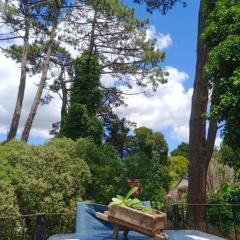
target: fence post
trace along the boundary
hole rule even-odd
[[[179,222],[180,224],[179,217],[179,209],[178,204],[174,204],[173,207],[173,223],[174,229],[179,229],[180,225]]]
[[[237,225],[236,222],[236,215],[235,208],[234,210],[235,205],[232,205],[232,209],[233,219],[234,230],[235,240],[238,240],[237,226],[235,225]]]
[[[22,240],[26,239],[25,238],[26,224],[26,220],[23,216],[22,221]]]
[[[41,213],[42,214],[38,214],[36,218],[36,224],[35,235],[34,240],[45,240],[45,214]]]
[[[206,205],[205,208],[206,214],[205,212],[206,219],[205,230],[208,234],[209,229],[208,228],[208,205]]]
[[[1,220],[0,223],[0,239],[3,239],[4,235],[4,220]]]
[[[58,229],[59,233],[63,233],[64,231],[64,220],[63,216],[60,216],[59,223],[59,231]]]
[[[184,230],[185,228],[185,217],[184,213],[185,215],[184,210],[184,204],[182,204],[182,209],[181,207],[182,211],[182,217],[181,222],[182,220],[182,226]]]

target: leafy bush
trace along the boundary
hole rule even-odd
[[[13,187],[10,182],[6,181],[0,180],[0,193],[1,191],[0,198],[0,215],[1,217],[6,216],[19,215],[19,209],[18,207],[16,195]]]
[[[170,158],[169,156],[170,168],[170,173],[173,179],[173,183],[174,187],[182,177],[187,175],[188,173],[188,166],[189,162],[187,158],[183,156],[171,156]]]
[[[75,141],[65,138],[59,138],[49,142],[48,146],[55,146],[61,153],[68,152],[71,158],[80,158],[85,160],[89,167],[92,177],[92,181],[86,185],[86,192],[83,199],[99,203],[106,204],[111,200],[112,196],[116,195],[116,194],[125,192],[126,187],[126,171],[124,163],[119,157],[117,152],[114,147],[108,144],[97,145],[90,139],[85,138],[81,138]]]
[[[111,145],[105,144],[97,146],[91,139],[79,139],[75,141],[67,138],[56,138],[41,146],[31,146],[23,142],[14,140],[6,144],[0,146],[0,189],[2,182],[5,190],[12,192],[3,191],[1,198],[5,204],[8,208],[4,211],[4,215],[15,214],[12,206],[16,205],[16,215],[18,207],[21,214],[26,214],[40,212],[44,212],[48,213],[73,211],[77,201],[88,200],[100,203],[108,203],[112,196],[125,191],[126,185],[126,171],[124,163],[120,159],[116,151]],[[6,197],[9,201],[5,202]]]
[[[91,181],[91,176],[89,168],[85,161],[73,154],[74,150],[75,142],[67,139],[54,139],[47,144],[42,146],[31,146],[26,144],[26,143],[14,140],[0,147],[0,156],[1,168],[4,168],[0,175],[0,180],[2,179],[5,184],[9,183],[7,189],[13,189],[17,197],[17,204],[20,210],[21,214],[26,214],[40,212],[60,212],[75,209],[76,201],[84,199],[86,185]],[[5,194],[1,194],[3,199],[8,197],[9,193],[6,192]],[[14,214],[16,213],[9,210],[7,210],[6,215]]]
[[[145,127],[142,127],[135,129],[135,135],[129,137],[128,144],[127,143],[126,164],[129,178],[136,178],[141,179],[142,191],[142,195],[141,197],[145,200],[163,201],[170,184],[172,180],[169,171],[168,150],[168,146],[166,141],[161,133],[153,133],[152,130]]]
[[[211,206],[208,211],[209,222],[213,224],[212,225],[216,226],[222,231],[226,234],[233,232],[233,227],[234,222],[239,225],[240,223],[240,206],[227,206],[227,204],[239,204],[240,200],[240,187],[239,183],[234,184],[230,184],[226,183],[221,186],[212,197],[210,200],[211,205],[212,204],[216,204],[216,206]]]
[[[126,180],[126,169],[123,161],[119,157],[117,152],[114,147],[108,144],[104,144],[99,146],[96,145],[92,142],[85,139],[79,139],[77,142],[77,155],[85,159],[90,169],[92,176],[92,182],[87,186],[86,193],[86,198],[90,200],[98,203],[107,204],[111,200],[112,196],[125,192],[127,187]]]
[[[19,156],[18,151],[15,149],[19,148],[19,152],[23,151],[22,150],[21,146],[23,146],[22,144],[18,144],[18,142],[17,141],[13,141],[8,145],[0,145],[0,200],[0,216],[4,216],[17,215],[19,214],[19,212],[16,193],[15,192],[15,186],[17,182],[20,171],[16,163],[14,166],[8,162],[11,160],[15,163],[17,160]]]
[[[18,166],[19,163],[21,163],[21,157],[27,153],[30,147],[30,146],[23,141],[13,140],[6,144],[0,145],[0,159],[4,159],[4,161],[8,162],[11,166],[15,167]]]
[[[2,146],[0,146],[0,217],[11,216],[16,215],[20,215],[20,213],[18,205],[17,197],[13,183],[15,184],[17,179],[17,168],[13,168],[3,156],[4,152]],[[20,224],[16,222],[9,224],[8,225],[9,221],[3,220],[1,220],[1,227],[3,228],[2,231],[4,231],[4,239],[9,240],[13,239],[12,235],[13,236],[16,236],[18,233],[22,231]]]
[[[54,146],[50,146],[46,146],[36,147],[32,147],[28,153],[28,154],[22,157],[22,166],[23,173],[26,177],[22,179],[17,188],[20,201],[20,206],[22,213],[47,212],[59,212],[71,210],[75,209],[76,202],[84,197],[85,187],[91,179],[90,171],[86,163],[83,159],[75,157],[71,157],[66,150],[64,153]]]

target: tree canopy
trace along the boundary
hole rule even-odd
[[[138,178],[141,179],[142,186],[143,190],[143,195],[142,197],[146,200],[152,199],[153,200],[163,200],[165,191],[167,190],[171,182],[171,178],[169,174],[169,164],[167,154],[168,156],[168,146],[164,137],[161,133],[153,133],[152,130],[145,127],[142,127],[135,129],[133,136],[129,136],[129,138],[126,149],[127,154],[125,159],[127,166],[127,176],[134,179]]]
[[[234,156],[239,155],[239,141],[240,133],[238,125],[240,117],[239,113],[240,97],[239,79],[240,73],[240,39],[239,35],[240,27],[240,10],[238,1],[234,1],[218,0],[213,3],[206,1],[206,7],[208,10],[208,14],[207,25],[202,37],[205,41],[209,50],[209,62],[206,67],[206,76],[208,77],[211,88],[211,116],[218,120],[219,124],[223,126],[222,134],[224,137],[224,150],[230,154],[232,150],[232,161],[239,162]],[[230,165],[235,165],[229,161],[231,160],[227,160]],[[230,145],[232,149],[230,152]]]
[[[182,143],[178,145],[176,149],[175,149],[170,153],[172,157],[173,156],[182,156],[188,159],[189,159],[189,144],[182,142]]]

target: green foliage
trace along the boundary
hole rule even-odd
[[[6,144],[0,145],[0,158],[10,164],[12,165],[10,166],[17,167],[21,162],[21,161],[20,157],[23,155],[27,154],[27,153],[29,149],[29,145],[24,142],[25,141],[12,140]]]
[[[102,124],[98,118],[94,115],[89,113],[86,107],[86,105],[74,103],[70,107],[68,112],[65,116],[62,123],[61,128],[61,135],[70,138],[74,140],[78,139],[80,137],[92,137],[96,143],[100,144],[101,142],[102,137],[103,133],[103,128]]]
[[[123,159],[129,132],[130,132],[130,126],[135,126],[134,124],[128,121],[124,118],[120,119],[119,118],[116,114],[112,114],[104,121],[105,131],[105,142],[109,143],[109,144],[113,145],[118,152],[120,156],[121,159]]]
[[[234,35],[239,33],[240,27],[240,18],[239,1],[237,0],[230,1],[228,0],[219,0],[215,1],[209,0],[205,0],[205,8],[208,14],[207,19],[207,26],[203,34],[203,38],[207,41],[208,47],[212,49],[213,48],[219,44],[219,43],[224,41],[229,35]]]
[[[46,213],[74,211],[75,207],[77,201],[88,200],[100,203],[107,204],[114,195],[124,192],[126,188],[126,169],[123,161],[121,161],[115,149],[110,144],[95,145],[93,141],[89,139],[79,139],[75,141],[67,138],[56,138],[41,146],[30,146],[23,142],[14,140],[4,145],[0,146],[0,180],[3,194],[0,200],[5,201],[7,197],[6,205],[2,204],[2,209],[9,205],[9,209],[5,210],[13,214],[14,203],[21,214],[26,214],[40,212],[48,212]],[[18,200],[16,203],[16,195]]]
[[[7,216],[19,215],[20,212],[19,211],[17,199],[14,188],[8,180],[7,182],[5,178],[3,181],[0,177],[0,193],[1,191],[0,198],[0,217]]]
[[[77,140],[77,155],[85,159],[89,167],[92,174],[92,183],[87,186],[85,198],[98,203],[107,204],[113,196],[119,193],[123,193],[126,188],[126,169],[123,161],[119,157],[115,149],[111,145],[107,144],[96,146],[93,142],[82,139]]]
[[[14,214],[13,209],[22,214],[26,214],[40,212],[50,212],[73,211],[75,208],[76,201],[84,199],[86,185],[91,182],[91,176],[89,168],[84,160],[76,155],[76,143],[68,139],[56,139],[43,146],[30,146],[23,142],[14,140],[0,147],[1,156],[0,154],[1,170],[0,179],[2,191],[1,198],[6,201],[10,208],[7,215]],[[5,204],[0,205],[4,207]],[[8,203],[12,201],[12,204]]]
[[[0,217],[12,216],[16,216],[20,215],[20,210],[19,210],[17,198],[14,187],[9,180],[5,179],[2,179],[2,176],[0,176]],[[4,231],[2,231],[3,237],[4,239],[9,240],[14,239],[10,236],[16,236],[18,232],[22,232],[22,228],[18,222],[19,221],[11,222],[11,224],[7,224],[8,221],[1,220],[1,224],[5,225],[4,226]],[[1,161],[0,159],[0,163],[1,165]]]
[[[212,103],[211,112],[211,116],[216,118],[219,122],[224,121],[224,127],[225,143],[234,148],[238,148],[239,143],[240,131],[237,125],[239,123],[240,113],[239,105],[240,106],[240,86],[239,82],[240,70],[240,39],[239,35],[240,27],[240,8],[239,1],[235,0],[231,1],[225,0],[216,0],[213,5],[209,6],[209,11],[207,19],[207,25],[202,37],[205,41],[209,49],[209,62],[206,68],[206,75],[209,81],[210,86],[212,89],[212,94],[211,99]]]
[[[179,156],[179,155],[177,156],[173,156],[169,157],[170,167],[170,173],[173,179],[173,185],[175,185],[180,181],[183,176],[187,176],[188,172],[188,167],[189,163],[188,159],[183,156]]]
[[[240,134],[239,125],[240,113],[239,109],[240,101],[240,89],[239,85],[240,67],[240,39],[239,35],[240,27],[240,4],[238,0],[229,1],[227,0],[219,0],[213,1],[205,0],[205,6],[207,13],[207,25],[202,37],[206,43],[209,50],[209,62],[206,67],[205,70],[212,93],[211,98],[212,103],[211,110],[211,117],[216,118],[220,122],[224,123],[224,143],[221,149],[220,154],[221,160],[226,164],[235,169],[235,184],[226,183],[219,187],[217,191],[212,196],[210,202],[218,204],[235,204],[240,202],[240,192],[238,175],[238,171],[240,167],[239,160],[239,140]],[[232,221],[233,217],[237,221],[239,218],[240,211],[239,207],[234,208],[226,207],[211,207],[209,210],[209,216],[211,223],[221,228],[227,233],[233,231]]]
[[[153,133],[152,130],[144,127],[135,129],[135,135],[129,137],[126,149],[127,149],[126,158],[125,160],[127,165],[128,175],[129,178],[137,178],[141,179],[141,182],[143,193],[142,197],[147,200],[163,200],[165,193],[168,189],[171,182],[171,178],[169,172],[169,164],[167,156],[168,152],[168,147],[163,135],[160,133]]]
[[[152,214],[152,209],[149,207],[145,207],[141,201],[137,198],[131,199],[130,197],[137,191],[137,187],[132,187],[134,188],[131,188],[125,197],[120,195],[118,195],[114,198],[112,198],[112,202],[108,205],[109,207],[116,206],[123,206],[136,209],[142,211],[146,213]]]
[[[16,192],[15,193],[16,186],[20,180],[23,176],[18,164],[20,156],[26,152],[27,143],[19,142],[14,140],[9,143],[4,145],[4,144],[0,145],[0,190],[1,194],[0,195],[0,216],[4,216],[17,215],[20,213],[19,210]]]
[[[240,169],[240,152],[239,148],[236,149],[235,147],[233,150],[233,148],[225,144],[223,144],[220,150],[221,157],[223,162],[229,166],[234,168],[235,170],[236,171]]]
[[[86,50],[75,62],[75,76],[73,84],[71,90],[71,95],[69,111],[64,118],[61,124],[61,135],[74,139],[81,137],[86,137],[91,136],[96,143],[100,144],[102,139],[103,132],[103,128],[102,124],[96,115],[97,109],[101,106],[102,102],[102,94],[99,88],[100,83],[101,67],[98,61],[98,57]]]
[[[48,45],[47,43],[42,41],[43,42],[37,42],[29,43],[28,46],[27,70],[31,77],[33,75],[41,72],[41,66],[43,58],[42,52],[47,50]],[[62,65],[72,60],[70,53],[64,48],[56,45],[55,44],[53,53],[54,57],[50,59],[51,63],[55,65],[56,66]],[[6,52],[5,53],[6,56],[11,58],[17,62],[21,63],[22,59],[23,46],[14,44],[9,47],[8,47]],[[55,90],[53,89],[51,88],[51,90]]]
[[[236,224],[240,224],[239,220],[240,218],[240,208],[238,205],[240,201],[240,180],[239,169],[240,169],[238,156],[236,152],[230,147],[224,144],[223,144],[219,152],[219,156],[222,162],[234,168],[235,172],[235,177],[234,182],[228,182],[224,181],[221,186],[216,189],[211,196],[209,202],[213,204],[222,204],[226,206],[214,206],[210,207],[208,215],[211,223],[216,226],[220,228],[227,234],[233,232],[233,219]],[[233,204],[233,206],[227,206],[227,204]]]
[[[77,201],[80,201],[84,197],[86,185],[90,182],[91,178],[89,168],[84,160],[75,156],[71,156],[66,148],[64,152],[59,150],[59,148],[52,144],[39,147],[33,147],[28,151],[27,155],[22,156],[22,161],[21,166],[23,173],[23,175],[28,177],[23,178],[17,187],[17,190],[20,201],[21,213],[50,212],[63,212],[70,211],[74,209]]]
[[[235,222],[235,223],[239,225],[240,213],[240,207],[235,205],[236,206],[227,206],[227,204],[239,204],[240,200],[240,187],[239,182],[235,184],[229,184],[227,183],[222,185],[211,198],[210,201],[211,204],[220,204],[220,206],[211,206],[208,211],[208,214],[209,220],[213,225],[218,227],[218,228],[223,230],[226,234],[230,233],[234,231],[233,226],[233,218]],[[222,203],[225,206],[221,206]]]
[[[134,2],[141,4],[146,3],[147,10],[151,13],[152,13],[152,11],[156,9],[160,11],[164,14],[166,14],[167,11],[173,8],[173,6],[177,3],[182,3],[184,7],[186,6],[186,2],[181,0],[134,0]]]
[[[173,150],[170,154],[172,156],[182,156],[188,159],[189,159],[189,144],[182,142],[181,144],[177,146],[177,148]]]
[[[102,70],[97,56],[93,54],[86,50],[80,57],[76,59],[75,64],[75,76],[71,90],[71,104],[77,103],[86,105],[88,112],[92,113],[96,113],[97,109],[100,107],[102,100],[102,94],[99,88],[100,84],[100,76]]]

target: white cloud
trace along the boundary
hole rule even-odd
[[[180,141],[188,141],[188,125],[190,113],[191,103],[192,89],[186,90],[184,89],[183,82],[189,78],[187,74],[178,70],[178,69],[168,66],[165,70],[169,72],[168,83],[159,86],[159,87],[152,97],[147,96],[143,94],[135,95],[126,97],[125,101],[128,106],[126,107],[121,107],[118,111],[118,113],[137,123],[137,126],[145,126],[151,128],[155,130],[161,130],[165,129],[170,128],[172,132],[172,137]],[[139,87],[135,85],[131,92],[139,92],[143,91]],[[123,92],[130,92],[126,87],[122,87]]]
[[[215,142],[215,147],[218,149],[220,149],[222,142],[223,139],[221,137],[217,136]]]
[[[149,39],[155,38],[156,40],[156,48],[160,50],[166,49],[167,48],[173,44],[172,38],[171,38],[170,34],[165,35],[161,33],[157,33],[155,26],[150,25],[146,32],[147,37],[147,41]]]
[[[186,125],[174,126],[173,128],[172,135],[174,139],[179,140],[184,142],[188,142],[189,140],[189,132],[188,119],[186,119],[187,121]]]
[[[0,86],[0,133],[6,134],[9,129],[11,123],[12,115],[14,110],[17,94],[19,82],[20,72],[20,65],[15,62],[11,59],[6,57],[0,52],[0,62],[5,64],[0,64],[0,77],[1,81]],[[37,136],[45,138],[49,138],[49,129],[51,129],[51,124],[59,120],[60,118],[60,101],[56,96],[49,105],[44,105],[39,107],[31,132],[31,136]],[[36,85],[39,81],[39,76],[36,76],[32,78],[27,77],[27,81],[22,113],[19,125],[19,129],[18,133],[21,134],[35,94],[37,88]]]
[[[103,74],[101,77],[101,83],[106,87],[113,87],[115,83],[115,81],[111,75],[112,74]]]

